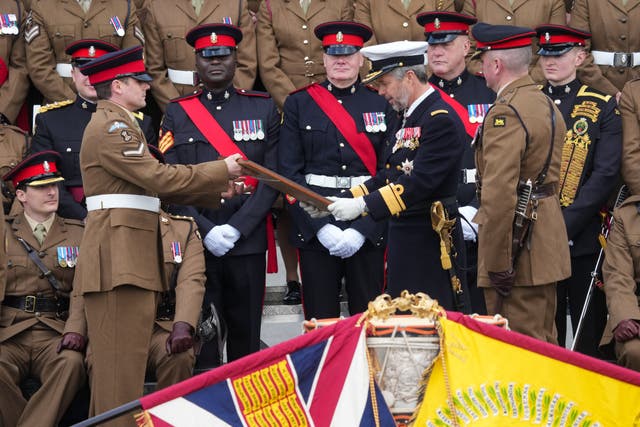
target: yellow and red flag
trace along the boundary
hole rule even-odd
[[[443,335],[443,351],[436,360],[425,388],[424,397],[417,411],[414,427],[467,426],[518,426],[539,425],[553,427],[640,426],[640,373],[633,371],[513,332],[479,322],[462,314],[447,312],[447,318],[440,319]]]

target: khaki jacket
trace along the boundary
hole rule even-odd
[[[509,0],[467,0],[464,6],[463,13],[474,16],[481,22],[497,25],[509,25],[533,28],[539,25],[548,24],[566,25],[565,5],[563,0],[514,0],[511,6]],[[531,69],[531,74],[536,83],[545,81],[542,71],[537,64],[538,58],[535,54]],[[469,71],[474,74],[480,73],[482,69],[480,59],[472,59],[468,65]],[[532,47],[534,54],[539,50],[534,38]]]
[[[170,281],[164,286],[167,290],[171,285],[171,279],[175,274],[176,278],[174,286],[176,297],[175,313],[173,321],[157,321],[158,325],[167,331],[171,332],[173,323],[180,321],[186,322],[195,328],[199,318],[205,291],[205,268],[204,249],[194,220],[189,217],[173,216],[162,212],[160,216],[160,231],[162,239],[162,250],[165,273],[165,277]],[[177,260],[172,250],[172,245],[179,241],[181,252],[181,260]]]
[[[188,204],[212,208],[218,207],[220,203],[220,192],[227,190],[228,174],[224,161],[209,162],[196,165],[170,165],[162,164],[152,157],[147,148],[143,133],[130,113],[113,102],[101,99],[84,133],[80,157],[85,195],[120,194],[159,196],[168,203]],[[158,292],[163,291],[164,275],[159,244],[160,239],[158,213],[136,209],[115,208],[95,210],[88,213],[86,231],[82,244],[82,252],[77,269],[76,290],[80,293],[108,291],[118,286],[127,284]]]
[[[353,2],[349,0],[313,0],[305,16],[298,0],[262,0],[257,19],[257,40],[260,77],[265,87],[281,110],[285,100],[292,91],[315,82],[322,82],[326,76],[323,62],[321,41],[314,35],[314,28],[319,24],[331,21],[353,20]]]
[[[186,33],[195,27],[207,23],[222,23],[224,18],[230,18],[232,24],[241,27],[243,37],[238,46],[238,65],[234,78],[234,86],[243,89],[252,90],[257,73],[256,42],[255,29],[245,1],[209,0],[204,1],[199,15],[197,16],[190,0],[155,0],[149,3],[143,27],[146,39],[145,48],[145,56],[148,72],[155,79],[152,83],[152,94],[163,111],[171,99],[191,93],[197,88],[193,85],[174,84],[167,76],[167,69],[187,71],[195,71],[195,51],[185,40]]]
[[[479,224],[479,243],[478,284],[484,287],[489,287],[488,272],[502,272],[511,269],[512,222],[514,217],[517,198],[516,191],[519,180],[535,180],[542,169],[549,152],[551,140],[551,129],[550,104],[555,114],[555,134],[552,158],[544,184],[553,183],[557,187],[561,156],[565,133],[565,124],[561,114],[556,107],[538,88],[528,75],[510,83],[504,88],[484,120],[481,137],[476,146],[476,166],[481,184],[480,207],[473,221]],[[516,267],[516,285],[527,286],[549,284],[570,276],[570,260],[568,240],[558,197],[541,198],[537,211],[538,218],[532,230],[530,250],[525,246],[520,253]],[[518,115],[522,118],[524,125],[518,120]],[[529,137],[526,144],[526,132]]]
[[[626,7],[622,5],[622,0],[575,0],[571,15],[570,26],[591,32],[590,49],[594,50],[612,52],[640,52],[640,33],[637,29],[637,24],[640,20],[640,0],[628,0]],[[626,82],[634,78],[640,77],[640,65],[632,68],[627,67],[597,66],[593,63],[593,57],[590,55],[578,72],[578,78],[584,83],[613,96],[621,90]]]
[[[622,164],[621,168],[622,176],[632,195],[640,195],[640,171],[638,167],[640,160],[640,79],[635,79],[626,84],[622,92],[619,104],[619,108],[622,118],[622,132],[623,136],[622,151]]]
[[[0,0],[0,9],[2,14],[13,14],[22,21],[18,23],[20,33],[14,35],[6,34],[0,34],[0,59],[8,69],[8,77],[6,81],[0,84],[0,113],[4,114],[11,122],[14,122],[27,95],[29,85],[28,72],[26,62],[24,35],[24,23],[26,20],[26,13],[21,1],[20,3],[13,0]]]
[[[84,12],[76,0],[38,0],[33,3],[31,13],[26,25],[25,36],[26,43],[27,63],[31,79],[37,88],[49,102],[76,98],[71,78],[62,78],[56,71],[56,64],[61,63],[69,63],[70,57],[65,54],[66,45],[81,39],[99,39],[116,45],[123,48],[144,44],[144,37],[137,17],[135,3],[129,0],[93,0],[88,11]],[[118,17],[125,32],[123,37],[117,36],[110,20],[114,15]]]
[[[50,298],[54,298],[54,291],[47,279],[41,276],[41,271],[28,256],[25,248],[17,241],[18,236],[23,239],[40,254],[41,261],[51,271],[60,284],[63,291],[68,292],[72,290],[75,268],[71,267],[63,267],[59,265],[57,251],[58,247],[79,247],[84,229],[81,221],[60,218],[56,217],[41,246],[35,238],[29,224],[23,214],[4,220],[4,238],[7,264],[6,287],[3,281],[0,285],[0,299],[10,296],[41,295]],[[67,323],[55,317],[55,313],[30,313],[3,305],[0,317],[0,343],[41,322],[60,333],[73,331],[83,334],[86,328],[82,305],[72,305]]]
[[[27,151],[29,143],[28,137],[23,130],[15,126],[5,125],[0,125],[0,176],[4,176],[11,169],[17,165],[23,158]],[[6,204],[10,202],[2,193],[2,202]],[[12,184],[8,181],[4,183],[13,191]]]
[[[417,23],[416,16],[421,13],[435,10],[444,11],[454,11],[454,0],[412,0],[408,8],[405,8],[402,0],[356,0],[355,5],[354,21],[364,24],[372,28],[374,35],[366,44],[366,46],[403,40],[425,41],[424,27]]]
[[[605,249],[605,256],[603,266],[604,289],[606,296],[609,319],[602,338],[601,345],[610,343],[613,339],[613,331],[620,321],[627,319],[640,320],[640,302],[637,285],[640,281],[640,214],[638,207],[640,196],[632,196],[623,203],[619,208],[614,211],[614,226],[609,235]]]

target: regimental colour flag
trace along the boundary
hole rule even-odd
[[[376,386],[369,368],[364,331],[354,316],[256,353],[139,399],[144,411],[136,416],[138,426],[151,427],[173,426],[177,427],[196,426],[220,427],[227,426],[261,427],[346,426],[395,426],[390,412]]]

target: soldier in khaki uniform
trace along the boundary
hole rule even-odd
[[[146,38],[145,51],[145,58],[148,71],[154,80],[151,85],[151,92],[163,111],[170,100],[194,92],[198,82],[194,68],[195,58],[194,50],[185,40],[187,30],[206,23],[226,23],[236,25],[242,29],[243,41],[238,50],[238,68],[234,78],[234,86],[241,89],[252,90],[257,73],[256,42],[255,28],[248,10],[246,0],[200,0],[201,5],[196,10],[194,6],[199,0],[153,0],[148,7],[148,13],[145,19],[144,30]]]
[[[282,109],[285,99],[292,91],[315,82],[323,81],[326,77],[322,56],[323,51],[320,40],[313,35],[313,29],[319,24],[332,21],[348,21],[353,19],[353,2],[348,0],[271,0],[261,2],[257,22],[258,58],[260,65],[260,76],[266,89],[271,95],[278,107]]]
[[[25,10],[22,6],[22,2],[13,0],[0,0],[0,13],[8,17],[8,22],[1,24],[0,39],[0,123],[14,123],[28,92],[29,84],[24,45],[23,33],[25,17]]]
[[[466,0],[464,6],[463,13],[474,16],[481,22],[499,25],[511,25],[531,28],[543,24],[566,25],[565,3],[561,0]],[[534,56],[531,66],[531,75],[535,82],[544,82],[544,77],[541,70],[537,65],[537,55]],[[468,67],[470,72],[475,73],[483,72],[481,65],[477,58],[470,60]]]
[[[0,403],[0,426],[55,426],[85,381],[83,359],[85,324],[81,305],[73,303],[69,306],[69,299],[83,226],[80,221],[66,219],[56,216],[58,192],[57,182],[63,179],[57,171],[55,163],[60,155],[50,151],[36,154],[16,166],[4,179],[11,179],[16,189],[16,198],[23,204],[24,212],[8,218],[4,226],[4,238],[8,269],[6,285],[3,279],[0,285],[0,298],[2,302],[0,317],[0,381],[2,392]],[[38,378],[42,385],[29,401],[24,400],[19,384],[29,376]],[[27,249],[42,263],[41,269],[28,254]],[[44,278],[43,269],[52,272],[51,279]]]
[[[154,326],[158,293],[164,291],[162,265],[159,255],[159,200],[157,194],[169,203],[192,204],[212,208],[219,207],[221,193],[227,190],[229,177],[237,177],[240,173],[237,156],[190,166],[161,164],[149,154],[143,134],[131,112],[145,106],[145,95],[152,77],[145,73],[141,46],[107,54],[83,66],[81,70],[95,87],[99,99],[97,108],[85,130],[80,156],[87,207],[87,230],[82,241],[83,255],[78,266],[77,291],[84,296],[89,339],[92,346],[91,398],[90,415],[100,413],[137,398],[142,394],[149,347]],[[131,425],[130,418],[122,418],[109,425]]]
[[[557,343],[557,335],[554,321],[556,309],[556,282],[570,276],[570,263],[568,239],[557,194],[560,163],[565,132],[565,125],[562,115],[554,104],[539,89],[526,71],[531,57],[531,38],[535,33],[527,28],[479,23],[474,26],[472,33],[482,54],[483,71],[488,86],[497,93],[497,99],[485,118],[482,129],[475,142],[476,148],[477,183],[479,190],[480,207],[473,221],[479,225],[478,285],[484,288],[488,314],[499,313],[508,318],[512,329],[548,342]],[[518,199],[517,189],[528,180],[533,185],[530,205],[537,213],[536,225],[526,235],[518,256],[512,246],[515,213]]]
[[[590,48],[592,54],[579,71],[578,76],[584,83],[608,94],[618,96],[624,85],[629,80],[640,77],[640,34],[637,30],[637,23],[640,19],[640,0],[575,0],[571,14],[570,26],[592,33]]]
[[[28,149],[29,139],[28,135],[21,129],[15,126],[7,125],[0,125],[0,175],[5,175],[10,169],[14,167],[22,160]],[[2,195],[2,202],[4,207],[4,211],[8,213],[10,208],[11,201],[3,190]],[[10,187],[10,183],[4,183],[4,187]]]
[[[623,135],[622,170],[622,177],[624,181],[633,195],[640,195],[640,173],[638,169],[638,165],[640,160],[640,79],[634,79],[627,83],[623,89],[619,104],[620,112],[622,116]]]
[[[614,211],[614,226],[607,240],[603,267],[604,289],[606,295],[609,318],[600,345],[605,346],[613,345],[618,363],[626,367],[640,372],[640,289],[637,285],[640,281],[640,249],[638,245],[638,236],[640,232],[640,196],[634,195],[625,201],[619,208]]]
[[[124,48],[144,43],[144,36],[136,14],[135,4],[130,0],[39,0],[33,3],[24,34],[26,43],[27,63],[31,80],[47,101],[52,102],[75,98],[75,92],[71,76],[70,56],[64,51],[71,42],[82,39],[98,39]],[[90,4],[86,12],[80,4]]]
[[[416,22],[416,18],[418,14],[430,11],[455,11],[455,0],[356,0],[355,4],[354,21],[367,25],[373,30],[373,37],[365,44],[367,46],[403,40],[424,41],[424,28]]]

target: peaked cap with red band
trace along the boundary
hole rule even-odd
[[[560,56],[577,46],[586,47],[586,40],[591,38],[591,33],[583,31],[566,26],[547,24],[535,28],[537,35],[540,48],[538,54],[544,56]]]
[[[501,50],[510,49],[528,46],[532,44],[531,38],[537,34],[531,28],[503,25],[492,25],[481,22],[472,27],[472,34],[477,43],[476,47],[478,51],[483,52],[491,50]]]
[[[331,55],[350,55],[355,53],[361,49],[366,41],[372,37],[372,30],[366,25],[350,21],[334,21],[321,24],[315,27],[314,32],[317,38],[321,40],[323,48],[326,54]]]
[[[124,77],[130,77],[140,81],[149,82],[153,80],[146,72],[143,57],[143,46],[135,46],[129,48],[108,53],[81,66],[80,71],[85,75],[89,76],[90,85],[95,85],[99,83],[105,82]]]
[[[28,186],[42,186],[65,180],[64,179],[57,168],[56,162],[60,161],[61,157],[59,153],[51,150],[36,153],[26,158],[8,172],[2,179],[6,181],[11,180],[15,188],[22,184]]]
[[[192,29],[187,33],[186,38],[188,44],[194,47],[197,53],[204,57],[226,56],[231,54],[237,47],[243,37],[241,29],[236,26],[228,24],[205,24]]]
[[[468,35],[470,26],[477,22],[477,18],[464,14],[452,12],[434,11],[420,13],[416,18],[418,24],[424,27],[424,33],[429,44],[439,44],[451,42],[459,35]]]
[[[83,39],[71,43],[65,48],[65,53],[71,56],[71,62],[78,66],[100,57],[108,53],[119,50],[119,47],[113,44],[101,40],[91,39]]]

